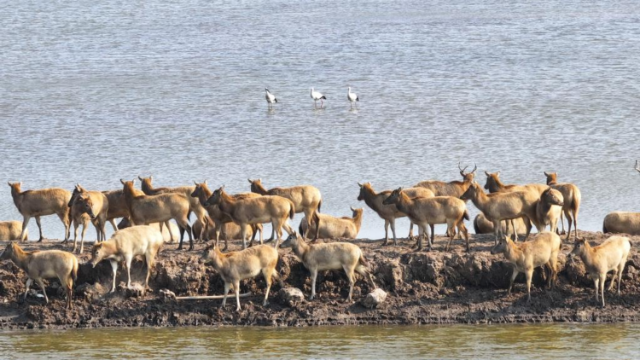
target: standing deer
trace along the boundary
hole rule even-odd
[[[190,196],[196,188],[194,186],[164,187],[154,188],[152,183],[153,181],[153,176],[145,177],[138,176],[138,178],[141,182],[141,190],[147,195],[155,195],[167,193],[177,193],[184,194],[189,202],[190,212],[193,212],[196,216],[196,221],[200,222],[201,233],[193,234],[197,239],[203,239],[203,234],[206,232],[207,222],[205,218],[206,214],[206,211],[200,203],[198,199]]]
[[[287,223],[287,217],[293,219],[295,212],[295,208],[292,201],[284,197],[267,195],[254,198],[237,199],[227,194],[223,186],[213,192],[212,196],[204,203],[205,207],[211,205],[217,205],[223,213],[227,214],[232,220],[242,228],[242,232],[243,248],[246,248],[246,233],[247,225],[266,223],[271,223],[278,239],[274,242],[277,249],[282,235],[283,226],[289,235],[294,232]]]
[[[559,191],[563,196],[564,200],[563,211],[568,223],[568,227],[566,240],[568,240],[571,234],[572,222],[574,227],[574,240],[577,240],[577,221],[581,200],[581,193],[579,189],[576,185],[569,183],[557,183],[557,173],[551,173],[543,172],[547,178],[547,183],[550,187]],[[564,232],[564,223],[561,219],[563,230]]]
[[[105,227],[109,206],[108,200],[106,195],[99,191],[87,191],[78,184],[74,188],[72,196],[68,204],[71,210],[71,215],[74,227],[74,243],[72,252],[75,252],[77,248],[77,242],[78,228],[81,224],[83,227],[81,234],[81,243],[79,253],[83,252],[84,239],[88,224],[91,221],[95,228],[97,233],[97,240],[102,241],[106,240],[106,231]]]
[[[261,179],[254,180],[248,179],[251,191],[263,195],[277,195],[288,199],[293,202],[295,211],[297,213],[304,213],[307,220],[307,225],[310,225],[311,218],[314,212],[320,212],[322,201],[322,197],[320,191],[315,186],[307,185],[288,187],[278,187],[267,190],[262,184]],[[271,238],[272,240],[275,233],[272,229],[272,234]],[[307,234],[303,234],[305,237]]]
[[[44,239],[41,226],[40,217],[55,214],[60,218],[65,228],[65,235],[64,242],[67,242],[70,236],[70,212],[67,205],[71,197],[71,193],[65,189],[57,188],[51,188],[36,190],[21,191],[21,182],[13,183],[9,183],[14,203],[23,218],[22,232],[19,239],[24,238],[27,227],[31,217],[35,217],[39,232],[39,243]]]
[[[387,245],[389,238],[388,233],[389,225],[391,228],[395,245],[397,245],[397,240],[395,228],[395,219],[407,216],[406,214],[398,210],[394,204],[387,205],[383,204],[384,200],[391,194],[391,190],[384,191],[376,193],[371,184],[368,182],[363,184],[359,183],[360,191],[356,200],[363,201],[385,221],[385,239],[382,245],[383,246]],[[404,191],[408,196],[413,198],[418,197],[433,197],[434,195],[432,191],[428,189],[420,187],[406,188]],[[410,226],[409,239],[413,239],[413,221]],[[433,225],[430,232],[434,231]]]
[[[225,241],[224,251],[228,249],[228,239],[235,239],[241,237],[241,229],[229,216],[222,212],[219,206],[215,205],[211,205],[205,206],[206,201],[211,197],[213,193],[208,187],[206,179],[203,183],[198,183],[194,181],[195,187],[194,191],[191,193],[191,197],[197,198],[202,206],[206,209],[211,220],[214,224],[213,228],[215,236],[215,240],[216,246],[219,246],[219,242],[221,235]],[[251,233],[251,242],[252,244],[257,232],[260,231],[260,243],[262,243],[263,235],[263,229],[262,224],[253,224],[246,231]],[[241,193],[232,195],[235,199],[256,198],[262,196],[254,193]],[[229,232],[229,229],[234,231]]]
[[[422,181],[415,185],[415,187],[423,187],[429,189],[434,193],[434,196],[452,196],[458,198],[466,191],[474,180],[477,169],[477,165],[474,165],[474,169],[470,172],[466,173],[465,171],[468,166],[464,168],[460,168],[460,163],[458,165],[463,181],[453,181],[447,182],[432,180]]]

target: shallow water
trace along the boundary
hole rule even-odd
[[[119,189],[119,179],[153,174],[157,186],[175,186],[207,179],[212,186],[225,184],[230,191],[248,191],[247,178],[262,178],[267,187],[312,183],[321,189],[324,199],[322,211],[336,215],[350,215],[349,206],[357,206],[358,181],[371,181],[377,190],[413,184],[424,179],[458,180],[457,162],[479,166],[479,182],[484,183],[483,171],[500,171],[506,183],[544,182],[543,171],[559,171],[561,181],[575,182],[584,194],[579,228],[598,231],[605,213],[616,210],[637,211],[638,174],[632,169],[638,148],[640,27],[638,2],[579,1],[509,2],[492,0],[468,1],[325,1],[313,4],[300,1],[96,1],[53,2],[0,0],[0,49],[0,151],[4,180],[22,181],[25,189],[58,186],[70,189],[77,182],[90,189]],[[382,221],[367,208],[361,237],[382,237]],[[7,186],[0,194],[0,219],[19,219]],[[57,219],[44,218],[45,236],[60,239],[63,230]],[[311,86],[327,95],[326,109],[315,110],[308,93]],[[267,112],[263,89],[267,86],[281,100],[273,112]],[[350,111],[345,94],[348,85],[361,97],[358,111]],[[37,237],[35,222],[30,223],[31,238]],[[405,237],[407,222],[402,222],[399,231]]]
[[[622,359],[638,357],[639,326],[627,324],[607,325],[572,325],[552,324],[548,325],[434,326],[384,326],[293,328],[278,329],[268,328],[197,328],[151,329],[110,329],[55,331],[29,331],[0,333],[0,351],[20,359],[67,358],[102,358],[115,359],[128,358],[195,359],[210,357],[230,359],[263,358],[283,359],[322,358],[394,359],[451,358],[494,358],[523,359],[576,358]]]

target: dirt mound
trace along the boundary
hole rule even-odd
[[[217,295],[222,294],[223,282],[214,269],[197,261],[204,244],[197,244],[196,252],[176,251],[174,245],[167,245],[161,253],[150,278],[150,290],[143,296],[139,285],[130,290],[125,288],[126,273],[118,271],[116,291],[111,293],[111,266],[105,261],[93,268],[87,262],[89,254],[78,256],[81,264],[75,289],[74,309],[65,309],[64,293],[56,280],[51,280],[46,288],[51,304],[45,305],[44,300],[33,293],[21,302],[26,275],[10,261],[0,262],[0,327],[4,329],[29,328],[65,328],[117,326],[244,325],[293,326],[354,324],[397,324],[531,322],[567,321],[577,322],[608,321],[634,321],[640,318],[637,308],[640,303],[637,296],[640,284],[635,264],[640,264],[640,259],[633,248],[622,282],[622,294],[606,293],[607,307],[601,310],[594,300],[593,283],[587,276],[580,260],[565,257],[571,248],[570,244],[563,245],[557,289],[546,291],[540,269],[534,274],[531,304],[526,303],[523,273],[518,277],[514,292],[508,296],[506,290],[512,269],[500,256],[490,255],[493,236],[476,236],[469,254],[458,241],[450,252],[443,252],[445,238],[437,238],[434,252],[415,252],[410,248],[411,242],[402,241],[400,246],[380,246],[380,241],[354,240],[365,251],[376,284],[388,293],[387,300],[371,310],[359,303],[373,289],[364,281],[357,281],[353,295],[355,303],[345,303],[349,285],[343,272],[321,272],[318,277],[317,298],[313,300],[284,300],[279,284],[274,283],[269,306],[262,306],[265,284],[262,278],[245,281],[241,286],[241,292],[253,292],[252,296],[241,299],[242,311],[235,313],[235,299],[229,298],[225,310],[220,310],[220,300],[172,300],[172,296]],[[308,297],[311,287],[309,273],[289,250],[280,250],[281,256],[277,267],[287,287],[300,289]],[[143,282],[146,269],[142,261],[135,261],[131,272],[133,283]],[[52,241],[41,244],[27,243],[25,249],[64,249],[59,242]],[[607,237],[599,233],[582,232],[582,236],[596,244]]]

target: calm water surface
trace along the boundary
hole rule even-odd
[[[559,171],[560,180],[574,182],[583,190],[583,204],[579,222],[580,229],[598,230],[607,211],[637,209],[639,176],[631,167],[640,153],[638,143],[640,104],[640,1],[526,1],[468,0],[326,1],[315,3],[288,0],[216,1],[191,0],[21,1],[0,0],[0,154],[3,180],[22,181],[24,189],[58,186],[70,189],[77,182],[90,189],[119,189],[119,179],[152,174],[157,186],[177,186],[207,179],[212,186],[226,185],[233,192],[249,190],[246,178],[262,178],[267,187],[311,183],[323,191],[323,213],[349,215],[349,206],[357,206],[357,181],[371,181],[377,190],[410,185],[425,179],[458,180],[457,163],[478,164],[483,184],[482,170],[500,171],[506,183],[543,182],[543,171]],[[382,237],[382,221],[367,209],[361,237]],[[0,194],[0,219],[19,219],[7,186]],[[311,86],[327,95],[326,109],[314,110],[308,92]],[[60,238],[63,232],[57,219],[44,219],[45,236]],[[274,112],[267,112],[263,89],[268,86],[280,100]],[[347,85],[360,95],[359,111],[350,111],[346,99]],[[405,236],[406,220],[398,230]],[[37,229],[32,221],[31,239]]]
[[[403,326],[324,327],[301,329],[244,328],[113,329],[0,333],[0,351],[17,359],[69,358],[103,358],[114,359],[131,358],[196,359],[207,357],[230,359],[264,358],[285,359],[314,358],[404,359],[443,358],[497,358],[522,359],[579,358],[620,359],[636,358],[640,355],[637,344],[640,339],[640,326],[627,324],[611,325],[565,325],[550,325],[432,326],[413,327]]]

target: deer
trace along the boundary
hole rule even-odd
[[[57,250],[33,251],[25,251],[14,242],[10,242],[0,256],[0,260],[5,260],[10,259],[27,274],[27,279],[23,298],[25,301],[31,285],[34,281],[39,286],[43,293],[47,305],[49,301],[45,289],[43,279],[58,278],[62,286],[65,288],[67,297],[67,308],[71,309],[72,305],[73,285],[77,278],[78,270],[78,262],[76,257],[72,254],[68,252]]]
[[[500,180],[500,171],[492,173],[485,171],[486,179],[484,189],[489,191],[489,193],[508,192],[514,192],[519,191],[532,192],[537,193],[539,197],[543,192],[549,188],[547,185],[534,183],[525,185],[505,184]],[[509,222],[506,222],[506,232],[509,233]],[[511,219],[512,227],[517,219]],[[529,222],[530,219],[524,218],[521,221]],[[526,227],[531,227],[530,222]],[[540,232],[542,229],[539,229]]]
[[[384,206],[394,204],[399,211],[406,214],[419,228],[419,234],[417,244],[417,251],[422,250],[423,244],[423,238],[426,238],[428,245],[428,250],[431,250],[434,239],[434,235],[431,231],[431,240],[429,240],[429,231],[427,226],[431,227],[435,224],[447,224],[448,232],[450,239],[444,251],[448,250],[455,236],[452,231],[456,227],[458,230],[458,235],[464,236],[466,243],[466,250],[470,251],[469,239],[468,232],[464,224],[464,219],[469,220],[469,215],[464,201],[452,196],[438,196],[427,198],[411,198],[404,192],[402,188],[398,188],[391,193],[383,202]]]
[[[193,250],[194,246],[191,228],[188,222],[188,216],[190,209],[189,201],[185,195],[181,193],[166,193],[155,195],[146,195],[138,193],[134,188],[135,180],[127,181],[120,179],[123,186],[123,190],[129,211],[132,225],[146,225],[158,222],[164,223],[173,218],[181,228],[187,231],[189,237],[190,245],[189,250]],[[181,231],[180,242],[177,250],[182,250],[184,233]],[[173,237],[171,234],[171,240],[173,243]]]
[[[247,225],[266,223],[270,222],[277,236],[274,247],[278,248],[280,240],[282,236],[282,227],[290,235],[293,231],[287,223],[287,217],[293,219],[295,212],[295,208],[293,202],[286,198],[275,195],[266,195],[255,198],[236,199],[225,192],[223,186],[214,191],[210,198],[204,203],[205,207],[212,205],[216,205],[237,224],[242,228],[242,232],[243,248],[246,248],[246,241]]]
[[[631,235],[640,235],[640,213],[634,212],[625,212],[615,211],[617,212],[612,212],[606,215],[603,222],[603,233],[623,233]]]
[[[145,177],[138,176],[138,178],[141,182],[141,190],[147,195],[155,195],[167,193],[177,193],[184,194],[189,202],[190,212],[193,212],[196,216],[196,221],[200,223],[202,231],[206,232],[207,221],[205,220],[206,211],[197,199],[190,196],[196,188],[194,186],[166,187],[161,187],[157,188],[153,187],[153,176]],[[192,234],[198,239],[203,239],[203,233]]]
[[[23,237],[20,236],[23,234],[22,229],[22,221],[0,221],[0,240],[18,240],[23,242],[27,240],[28,236],[28,230],[25,231]]]
[[[388,231],[390,225],[393,235],[394,243],[397,247],[397,240],[395,228],[395,219],[407,216],[397,209],[393,204],[384,206],[383,201],[390,195],[392,191],[388,190],[377,193],[369,182],[363,184],[359,183],[360,191],[357,200],[360,201],[364,201],[368,207],[378,214],[385,222],[385,239],[381,246],[386,246],[389,240]],[[414,187],[412,188],[403,189],[405,193],[412,198],[417,197],[433,197],[434,193],[428,189],[420,187]],[[413,223],[411,223],[408,238],[413,239]],[[431,232],[433,232],[435,228],[431,227]]]
[[[106,231],[105,227],[109,208],[108,198],[105,194],[99,191],[86,191],[80,184],[76,184],[70,200],[68,204],[73,222],[74,228],[74,243],[72,252],[75,252],[77,248],[78,227],[82,224],[83,228],[81,234],[81,243],[79,253],[83,252],[84,239],[88,224],[91,221],[95,228],[97,233],[97,241],[102,241],[106,240]]]
[[[296,233],[291,233],[281,246],[284,248],[291,248],[294,254],[311,273],[311,294],[308,300],[313,300],[316,295],[316,284],[318,271],[329,270],[343,270],[348,278],[349,284],[349,291],[347,301],[352,303],[352,297],[353,287],[356,280],[354,271],[368,279],[372,287],[376,287],[370,274],[367,268],[368,265],[362,251],[357,245],[344,242],[323,243],[313,244],[307,244],[304,239]]]
[[[315,186],[307,185],[288,187],[278,187],[267,190],[263,185],[260,179],[254,180],[248,179],[250,186],[251,192],[263,195],[275,195],[284,197],[292,201],[294,205],[296,213],[304,213],[309,225],[310,225],[309,221],[314,212],[320,212],[322,201],[322,197],[320,191]],[[271,240],[275,233],[272,231]]]
[[[631,247],[629,238],[620,236],[612,236],[603,242],[601,245],[592,247],[588,242],[583,239],[576,240],[575,244],[570,256],[579,256],[583,262],[590,277],[594,281],[595,293],[595,299],[598,303],[598,293],[600,290],[602,308],[605,308],[604,290],[606,275],[609,271],[615,271],[608,290],[612,290],[617,276],[617,293],[619,296],[622,275]]]
[[[314,234],[313,242],[315,242],[318,238],[329,239],[344,238],[355,239],[357,236],[361,227],[363,212],[363,208],[356,209],[351,206],[352,217],[344,217],[338,218],[326,214],[314,213],[311,227],[308,231]],[[306,219],[302,219],[299,226],[299,232],[302,234],[307,232],[307,225],[308,223]]]
[[[237,306],[236,311],[241,311],[239,298],[240,282],[242,280],[252,278],[262,274],[267,285],[263,302],[263,306],[268,306],[268,298],[272,282],[272,278],[276,278],[279,282],[280,286],[284,287],[283,283],[275,269],[278,261],[278,251],[273,247],[266,245],[260,245],[239,251],[227,253],[222,253],[217,246],[213,245],[206,248],[202,256],[202,260],[206,263],[211,263],[222,278],[224,282],[224,297],[220,308],[222,309],[226,306],[226,301],[230,288],[233,287],[235,293]]]
[[[148,286],[151,270],[154,265],[155,259],[164,244],[163,236],[158,227],[154,225],[144,225],[134,226],[117,231],[109,240],[99,243],[94,244],[92,249],[90,262],[93,268],[103,260],[109,260],[111,264],[113,275],[111,293],[115,292],[116,288],[116,275],[119,262],[123,262],[125,268],[127,272],[127,288],[131,288],[131,276],[130,272],[133,259],[137,256],[142,256],[145,260],[147,270],[143,293],[144,294]]]
[[[548,287],[553,288],[557,279],[557,259],[562,242],[556,233],[548,232],[540,232],[533,240],[518,244],[512,241],[507,235],[497,244],[491,250],[491,254],[503,254],[507,262],[513,265],[514,269],[511,277],[508,292],[509,296],[518,273],[522,272],[526,274],[527,297],[527,302],[531,302],[531,294],[530,290],[533,273],[535,268],[545,266],[550,272],[548,279]]]
[[[458,163],[458,168],[463,179],[463,181],[453,181],[447,182],[432,180],[423,181],[416,184],[415,187],[423,187],[431,190],[434,194],[434,196],[452,196],[458,198],[467,190],[475,178],[475,173],[477,170],[477,165],[474,165],[474,169],[470,172],[464,172],[469,167],[461,168],[459,163]]]
[[[41,226],[40,217],[55,214],[60,218],[65,228],[65,235],[64,242],[68,241],[70,234],[70,218],[69,209],[67,205],[71,197],[71,193],[65,189],[57,188],[49,188],[45,189],[21,191],[21,182],[14,183],[8,182],[11,189],[11,194],[15,205],[20,213],[23,217],[22,232],[20,236],[21,240],[25,235],[30,218],[35,217],[39,232],[39,238],[38,242],[42,242],[44,239]]]
[[[218,206],[214,205],[205,206],[206,201],[211,197],[213,193],[209,188],[206,180],[201,183],[194,182],[195,190],[191,193],[191,197],[197,198],[208,214],[211,221],[213,221],[213,227],[207,224],[207,228],[213,229],[216,245],[219,246],[219,242],[221,235],[225,241],[225,245],[222,251],[226,251],[228,247],[228,240],[241,237],[241,229],[229,216],[222,212]],[[252,224],[246,231],[251,237],[252,244],[257,232],[260,231],[260,243],[262,243],[263,233],[263,229],[262,224]],[[262,195],[250,193],[241,193],[232,195],[235,199],[256,198]],[[208,229],[205,233],[209,231]]]
[[[536,213],[536,206],[539,199],[538,195],[531,192],[520,191],[504,193],[500,192],[486,195],[478,184],[474,182],[462,196],[461,200],[472,200],[473,204],[482,212],[489,221],[493,222],[495,239],[496,245],[503,235],[501,221],[514,219],[525,216],[530,220],[535,219]],[[513,231],[515,240],[518,239],[517,233]],[[526,233],[525,240],[528,238],[530,232]]]
[[[578,239],[577,230],[577,221],[581,200],[581,193],[579,189],[576,185],[569,183],[557,183],[557,173],[551,173],[543,172],[547,179],[547,185],[561,192],[564,199],[563,213],[567,220],[568,224],[568,228],[566,240],[568,240],[571,234],[571,228],[573,223],[574,231],[574,239]],[[564,222],[562,222],[563,231],[564,233]]]

